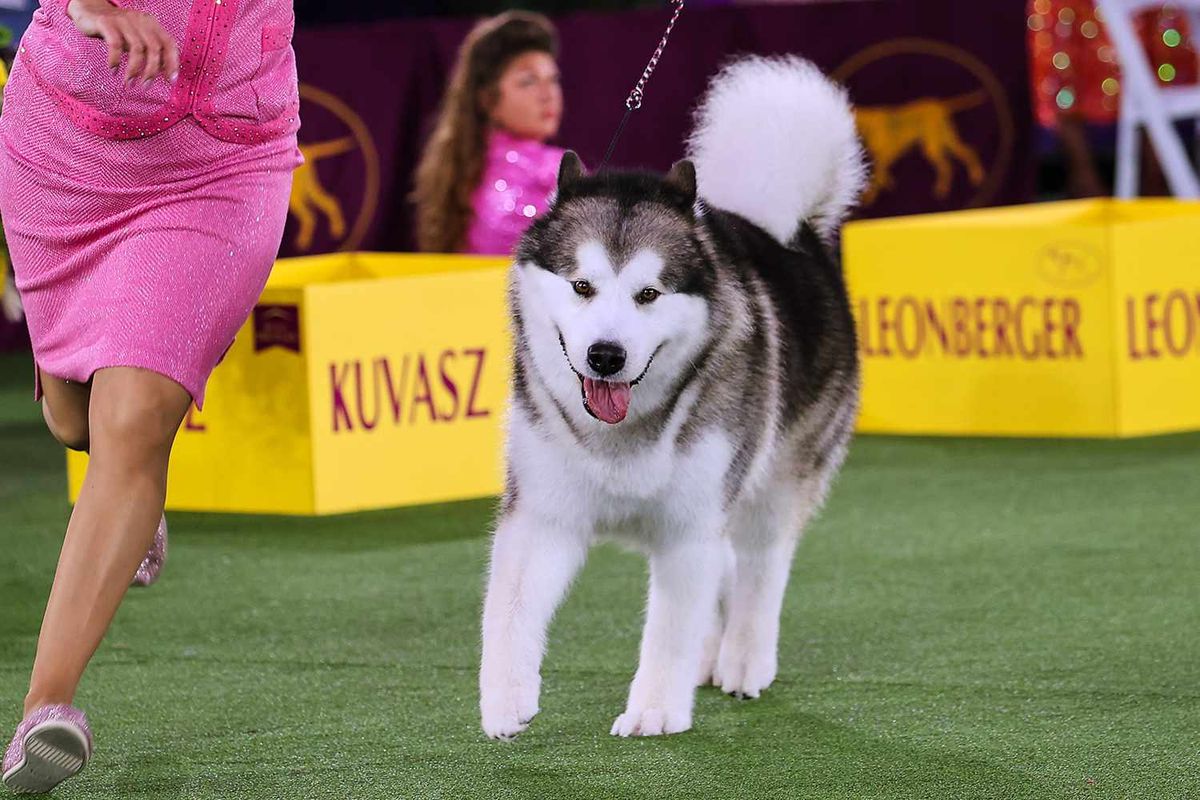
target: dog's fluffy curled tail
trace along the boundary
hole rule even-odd
[[[700,195],[712,205],[742,215],[787,244],[793,240],[802,221],[806,221],[826,240],[834,233],[860,195],[867,174],[848,94],[809,62],[795,57],[777,58],[748,57],[729,64],[715,76],[697,112],[694,130],[689,140],[689,155],[696,167]]]

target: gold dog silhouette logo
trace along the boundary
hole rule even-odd
[[[954,177],[955,162],[965,167],[969,183],[977,188],[983,181],[986,174],[976,150],[964,142],[955,125],[954,116],[957,112],[981,105],[986,99],[984,91],[978,91],[945,100],[924,98],[897,106],[868,107],[856,109],[856,118],[860,133],[874,163],[870,184],[863,197],[864,204],[870,205],[881,191],[894,188],[895,184],[892,173],[895,162],[912,150],[919,148],[924,157],[937,172],[933,192],[938,199],[944,199],[949,195]]]
[[[855,111],[859,133],[872,162],[870,183],[862,199],[863,207],[870,207],[888,193],[898,190],[904,177],[916,172],[907,162],[916,155],[932,173],[927,192],[940,206],[967,207],[986,205],[995,195],[1011,163],[1014,127],[1004,90],[990,69],[968,52],[941,42],[919,39],[900,39],[873,45],[853,57],[834,73],[835,78],[849,87],[856,98],[856,87],[868,91],[884,66],[890,73],[913,71],[915,79],[922,75],[936,74],[958,84],[975,83],[975,88],[941,95],[933,93],[897,104],[882,105],[858,104]],[[960,119],[966,114],[985,112],[991,115],[985,136],[992,141],[972,141],[964,134]],[[904,181],[906,190],[916,193],[915,175]],[[986,146],[990,152],[987,159],[981,153]],[[926,85],[928,81],[913,80],[914,84]]]
[[[320,213],[327,222],[330,236],[337,240],[344,240],[346,233],[346,224],[341,202],[322,185],[317,167],[320,161],[351,152],[357,147],[352,138],[348,136],[328,141],[299,145],[306,162],[295,170],[288,208],[298,224],[293,246],[304,253],[311,249]]]
[[[343,135],[302,142],[298,146],[306,161],[294,171],[288,212],[295,227],[288,243],[296,253],[337,250],[346,251],[359,249],[374,218],[379,196],[380,170],[378,153],[368,128],[359,115],[336,96],[306,84],[301,84],[302,117],[319,119],[345,131]],[[330,177],[336,180],[335,189],[330,189],[325,181]],[[353,212],[354,224],[348,224],[348,210]]]

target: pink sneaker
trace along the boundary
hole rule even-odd
[[[80,772],[91,757],[93,747],[92,734],[86,716],[81,710],[69,705],[52,705],[35,710],[20,723],[3,759],[3,784],[18,794],[37,794],[49,792],[65,780]]]
[[[164,566],[167,554],[167,525],[165,515],[161,520],[152,545],[136,572],[132,582],[133,587],[149,587],[157,581]]]

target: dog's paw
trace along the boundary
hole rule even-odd
[[[640,736],[657,736],[678,733],[689,730],[692,726],[691,712],[687,710],[673,710],[655,707],[628,710],[616,719],[610,731],[612,735],[621,737]]]
[[[482,727],[488,738],[498,741],[510,741],[528,728],[529,722],[520,720],[516,715],[506,714],[490,714],[485,712],[482,716]]]
[[[774,681],[777,671],[777,655],[774,647],[760,645],[747,647],[736,645],[727,638],[723,643],[714,676],[714,685],[718,685],[726,694],[745,699],[757,698]]]
[[[540,680],[527,680],[482,687],[480,707],[482,728],[488,737],[495,740],[511,740],[526,729],[539,710],[538,701]]]

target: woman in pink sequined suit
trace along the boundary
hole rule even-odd
[[[555,56],[557,45],[552,23],[540,15],[512,12],[484,21],[470,33],[461,48],[434,131],[418,169],[414,197],[418,208],[418,243],[424,251],[507,255],[535,216],[546,210],[564,150],[545,144],[558,133],[563,105]]]
[[[0,123],[0,206],[18,287],[23,298],[37,365],[37,390],[50,431],[66,446],[91,451],[90,468],[70,520],[42,625],[23,720],[3,760],[3,783],[20,792],[46,791],[82,768],[91,754],[91,737],[84,714],[70,705],[81,677],[148,549],[159,537],[171,443],[190,404],[202,405],[207,378],[252,310],[271,269],[285,224],[292,172],[301,159],[296,145],[298,88],[291,38],[294,22],[291,0],[42,0],[13,66]]]

